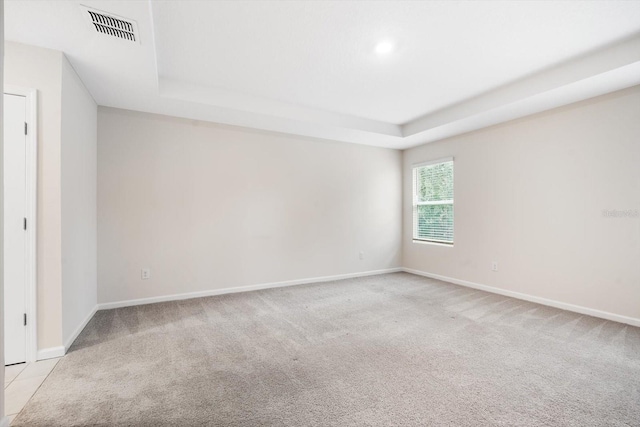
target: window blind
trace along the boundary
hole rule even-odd
[[[454,170],[453,159],[447,159],[440,162],[414,166],[413,171],[413,236],[414,240],[428,241],[452,244],[454,233]]]

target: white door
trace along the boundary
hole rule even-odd
[[[4,188],[4,313],[5,365],[26,362],[26,273],[27,269],[26,260],[26,140],[25,130],[26,114],[26,98],[22,96],[4,94],[3,154]]]

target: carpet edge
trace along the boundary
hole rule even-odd
[[[560,309],[572,312],[591,316],[626,324],[633,326],[640,327],[640,318],[636,318],[613,313],[582,306],[522,293],[503,289],[491,286],[454,278],[404,267],[400,271],[408,273],[430,278],[440,280],[462,286],[518,299]]]

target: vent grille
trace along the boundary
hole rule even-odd
[[[91,26],[99,33],[134,42],[137,42],[137,29],[134,22],[99,11],[87,8],[86,6],[82,6],[82,7],[88,15]]]

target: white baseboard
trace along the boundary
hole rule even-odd
[[[439,280],[467,287],[505,296],[536,303],[577,313],[591,316],[622,323],[640,327],[640,319],[616,314],[586,307],[571,304],[558,301],[507,290],[477,283],[412,269],[408,268],[401,268],[405,272]]]
[[[41,349],[37,350],[37,361],[48,359],[61,357],[65,355],[65,346],[59,346],[57,347],[53,347]]]
[[[8,416],[4,416],[0,421],[0,427],[9,427],[10,425],[10,420]]]
[[[63,346],[53,347],[42,349],[37,350],[36,360],[38,361],[47,359],[56,358],[64,356],[80,333],[81,333],[84,328],[94,315],[98,309],[98,306],[96,305],[66,341]]]
[[[64,344],[65,354],[69,349],[75,340],[79,335],[94,315],[98,309],[98,305],[96,304],[86,317],[66,341]]]
[[[320,277],[260,284],[203,291],[146,298],[104,303],[98,304],[98,310],[102,310],[155,303],[188,299],[211,296],[251,291],[266,289],[299,285],[331,281],[391,273],[403,271],[402,267],[387,269]]]

